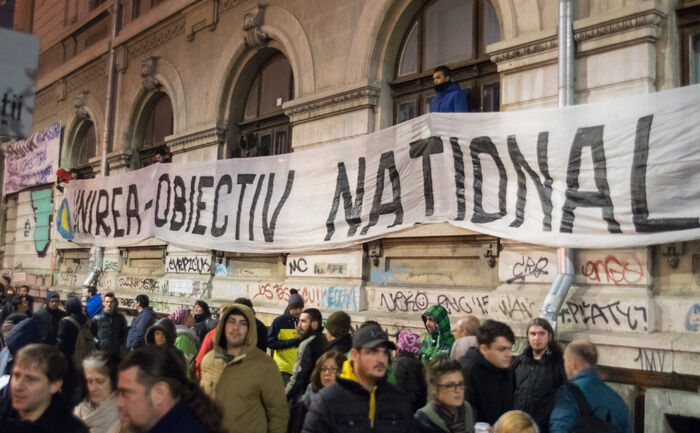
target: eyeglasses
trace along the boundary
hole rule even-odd
[[[453,383],[455,382],[449,382],[451,383],[443,384],[438,384],[437,387],[440,388],[445,389],[452,392],[457,391],[464,391],[465,389],[465,383],[463,382]]]
[[[330,373],[335,374],[339,371],[337,367],[332,367],[328,368],[324,367],[320,369],[321,374],[326,373]]]

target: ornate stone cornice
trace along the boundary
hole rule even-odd
[[[218,145],[224,142],[226,130],[226,125],[218,122],[216,126],[208,127],[179,135],[167,140],[166,143],[172,155],[185,152],[202,147],[210,146],[215,144]]]
[[[291,101],[286,104],[285,113],[294,124],[325,117],[354,109],[366,107],[373,107],[377,105],[380,91],[378,87],[366,86],[306,101]]]
[[[258,4],[257,5],[245,11],[242,28],[246,33],[245,40],[246,45],[251,48],[259,48],[264,46],[270,39],[269,35],[261,29],[264,24],[264,16],[266,5]]]
[[[574,39],[578,42],[583,42],[599,38],[606,37],[625,32],[642,28],[651,27],[660,31],[666,19],[666,15],[657,9],[653,9],[631,16],[624,16],[611,21],[600,22],[592,26],[576,29],[574,33]]]
[[[493,52],[490,57],[491,61],[497,64],[503,62],[512,61],[524,57],[536,55],[546,52],[556,50],[558,46],[558,41],[556,36],[545,39],[533,41]]]
[[[181,18],[133,42],[127,44],[127,58],[132,59],[150,51],[176,37],[177,36],[185,33],[185,18],[181,16]]]
[[[46,105],[51,102],[55,102],[56,98],[55,93],[52,87],[47,87],[37,94],[35,98],[35,108],[38,108],[42,106]]]
[[[70,92],[83,86],[87,83],[97,78],[106,76],[106,60],[101,60],[93,65],[86,68],[67,78],[66,83],[66,92]]]
[[[219,9],[219,13],[221,13],[229,10],[241,4],[245,0],[223,0],[220,2]]]

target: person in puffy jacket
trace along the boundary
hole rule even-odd
[[[149,327],[155,323],[156,319],[156,315],[153,309],[149,304],[150,302],[148,296],[144,294],[138,294],[135,299],[138,314],[132,321],[128,335],[126,345],[127,349],[133,350],[142,346],[145,345],[145,334]]]
[[[126,319],[122,314],[118,312],[118,302],[114,292],[106,292],[103,297],[103,311],[92,319],[91,330],[93,335],[96,339],[96,346],[97,350],[107,351],[114,354],[120,354],[122,350],[125,346],[128,329]]]
[[[534,418],[538,425],[541,433],[547,433],[549,429],[549,418],[553,408],[555,393],[560,386],[566,383],[562,351],[554,336],[554,331],[547,320],[540,318],[535,318],[530,323],[527,329],[527,346],[521,355],[515,359],[513,366],[515,381],[514,408],[526,412]]]
[[[270,328],[268,336],[268,347],[274,351],[273,357],[277,364],[284,380],[285,386],[291,378],[293,367],[296,361],[297,355],[297,351],[300,341],[297,337],[297,327],[299,318],[304,308],[304,303],[303,299],[296,289],[290,289],[290,296],[287,307],[282,315],[274,319]]]
[[[468,106],[465,92],[460,88],[459,84],[451,81],[451,72],[449,68],[443,65],[434,69],[433,76],[433,81],[436,93],[430,102],[430,111],[434,113],[438,112],[445,113],[468,112]]]

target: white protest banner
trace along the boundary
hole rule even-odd
[[[59,159],[61,128],[60,123],[55,123],[49,127],[36,133],[27,139],[13,143],[4,150],[5,160],[5,169],[3,187],[3,194],[9,194],[32,186],[55,182],[56,178],[56,171],[59,167]]]
[[[609,248],[679,241],[700,238],[700,163],[699,159],[700,115],[700,85],[602,103],[555,109],[497,113],[430,114],[369,135],[290,154],[256,158],[153,165],[126,175],[69,183],[58,221],[65,221],[65,235],[76,242],[109,246],[130,245],[150,236],[188,247],[245,252],[300,252],[331,249],[364,242],[418,224],[446,222],[475,231],[534,244],[588,248]]]

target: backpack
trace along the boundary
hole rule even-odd
[[[610,413],[606,416],[606,421],[596,417],[585,396],[579,387],[573,383],[567,383],[566,386],[575,399],[581,416],[577,418],[575,423],[569,433],[620,433],[615,425],[611,424]]]
[[[69,320],[78,330],[78,334],[76,339],[74,352],[72,358],[75,367],[80,368],[83,360],[92,352],[96,349],[96,346],[91,331],[86,322],[82,327],[77,320],[70,316],[66,316],[61,320]]]

